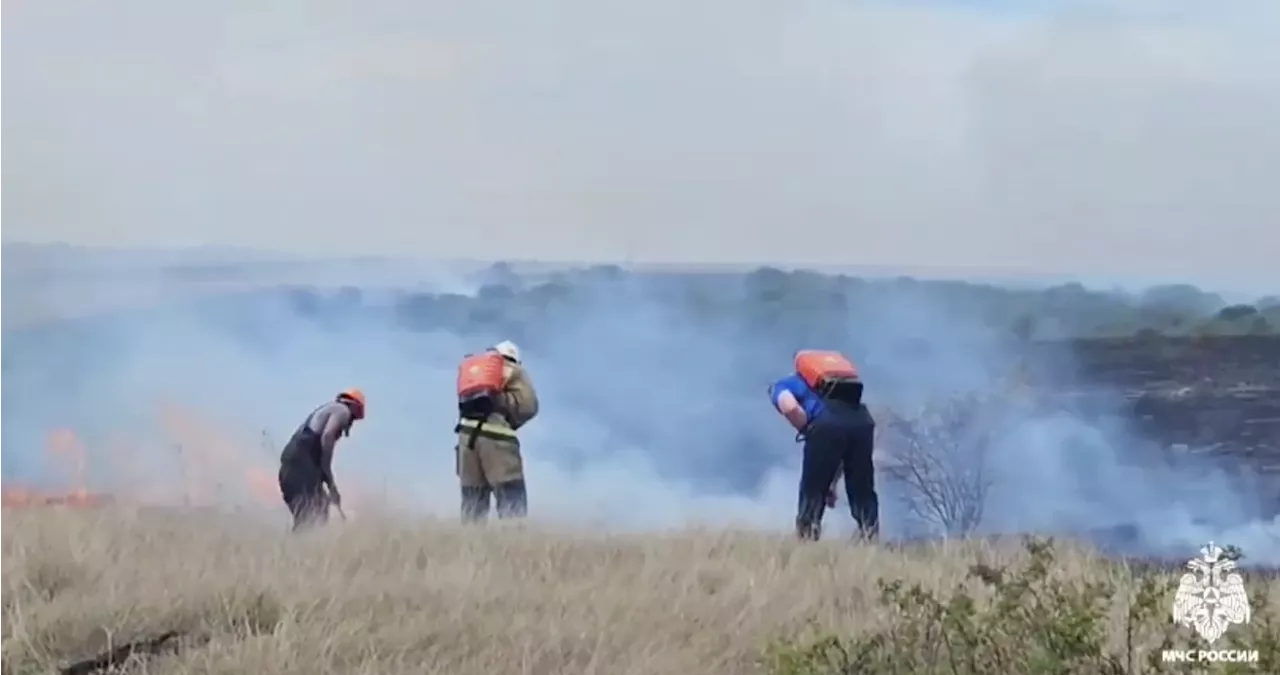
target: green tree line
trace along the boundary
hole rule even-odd
[[[411,293],[400,298],[396,307],[402,321],[416,328],[449,328],[486,327],[511,330],[544,320],[569,317],[599,303],[658,303],[682,320],[733,327],[780,329],[781,324],[833,327],[873,315],[891,314],[895,307],[941,307],[1026,339],[1053,339],[1138,336],[1272,335],[1280,331],[1280,296],[1266,296],[1245,304],[1228,303],[1221,295],[1189,285],[1164,285],[1136,292],[1088,288],[1077,282],[1038,288],[1021,288],[963,281],[928,280],[903,277],[878,279],[764,268],[747,273],[629,272],[611,265],[536,275],[521,275],[501,263],[483,273],[478,294]]]

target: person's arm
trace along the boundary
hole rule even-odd
[[[807,425],[808,421],[806,413],[793,393],[785,388],[777,387],[773,396],[775,407],[798,432],[803,432]]]
[[[336,486],[332,471],[332,460],[337,441],[351,421],[351,412],[344,406],[338,406],[325,420],[320,433],[321,451],[321,468],[322,478],[329,490],[331,498],[336,502],[340,501],[340,493]]]
[[[539,413],[539,401],[531,380],[523,367],[516,365],[510,365],[511,371],[506,384],[503,395],[503,411],[508,422],[513,429],[519,429],[534,418]]]

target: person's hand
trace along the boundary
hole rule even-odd
[[[330,504],[341,509],[342,503],[341,495],[336,488],[330,488],[329,493],[329,500]]]
[[[828,491],[826,499],[826,504],[828,508],[834,508],[838,502],[838,498],[836,490],[833,488]]]

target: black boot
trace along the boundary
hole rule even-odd
[[[873,542],[878,540],[879,530],[879,518],[878,497],[873,489],[860,495],[858,502],[853,504],[851,508],[851,514],[858,526],[860,539]]]
[[[859,541],[874,543],[878,541],[879,537],[879,529],[878,524],[873,522],[872,524],[868,525],[861,523],[858,524],[858,532],[854,537]]]
[[[527,516],[527,490],[524,480],[515,480],[500,484],[495,489],[496,507],[499,519],[520,518]]]
[[[821,536],[821,523],[810,521],[798,517],[796,520],[796,534],[799,539],[803,541],[819,541]]]
[[[461,515],[463,523],[480,523],[486,521],[490,510],[490,497],[491,489],[486,486],[462,486],[461,491]]]
[[[801,496],[795,522],[797,535],[801,540],[815,541],[819,540],[821,535],[821,527],[826,508],[826,491],[814,494],[805,494]]]

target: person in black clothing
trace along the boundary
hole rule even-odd
[[[822,518],[828,505],[833,504],[834,482],[843,474],[850,511],[863,537],[873,540],[877,538],[879,529],[878,498],[875,487],[873,456],[875,423],[865,406],[854,407],[834,402],[809,427],[804,435],[804,457],[802,466],[796,531],[802,538],[816,540],[820,538]]]
[[[874,482],[873,458],[875,421],[862,401],[863,385],[854,366],[839,353],[807,350],[796,353],[794,373],[781,379],[770,388],[770,398],[775,407],[797,431],[797,439],[804,442],[796,521],[796,535],[805,540],[819,540],[821,533],[821,523],[827,507],[833,503],[832,494],[839,473],[843,472],[850,511],[864,539],[876,539],[879,532],[879,504]]]
[[[293,518],[292,531],[298,531],[307,527],[327,523],[330,504],[341,509],[341,495],[333,478],[332,467],[333,453],[338,439],[348,435],[355,420],[363,419],[365,410],[365,397],[359,389],[351,389],[339,394],[336,399],[321,406],[312,412],[290,438],[280,456],[279,484],[282,496]]]

